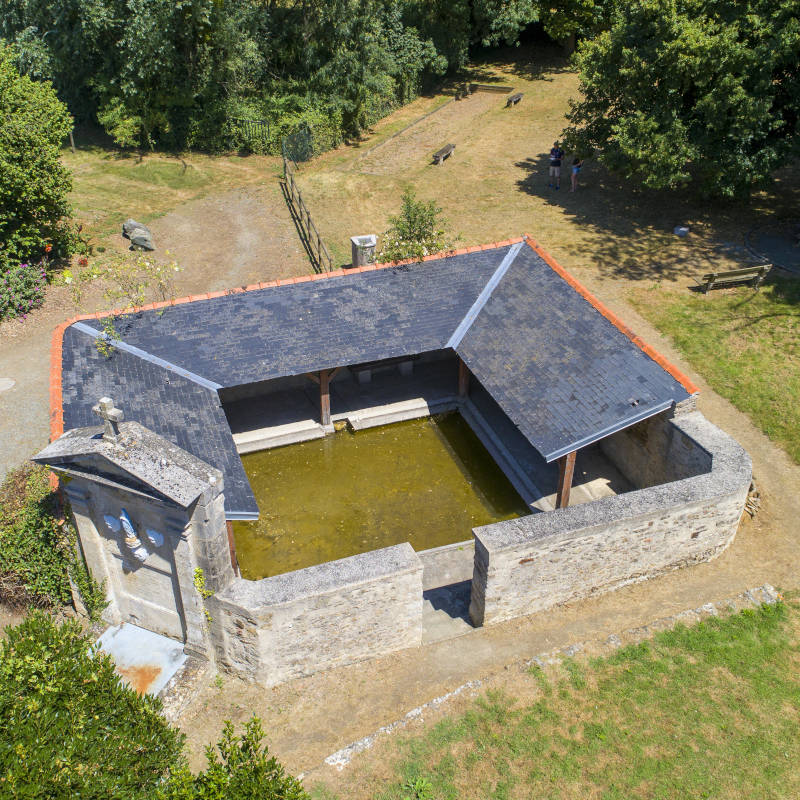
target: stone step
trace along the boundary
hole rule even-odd
[[[378,406],[361,410],[332,415],[332,420],[346,419],[351,428],[356,431],[387,424],[424,417],[455,408],[456,403],[454,398],[442,398],[430,403],[425,398],[415,398],[407,400]]]
[[[243,454],[324,437],[326,429],[319,423],[312,420],[303,420],[298,422],[241,432],[233,435],[238,454]]]

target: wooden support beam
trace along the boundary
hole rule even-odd
[[[233,530],[233,525],[231,521],[226,522],[229,551],[232,567],[236,577],[240,577],[240,570],[236,553],[235,542]]]
[[[463,398],[468,397],[469,389],[470,372],[465,363],[459,357],[458,364],[458,395]]]
[[[556,503],[556,508],[566,508],[569,504],[569,500],[573,479],[576,456],[576,450],[558,459],[559,466],[559,474]]]
[[[329,385],[331,370],[321,370],[319,373],[320,397],[320,421],[323,426],[327,426],[331,424],[330,407],[330,394]]]

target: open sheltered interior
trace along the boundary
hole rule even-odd
[[[450,351],[435,351],[412,359],[385,361],[338,370],[329,385],[330,424],[322,424],[321,384],[304,375],[221,391],[223,406],[262,514],[258,521],[234,523],[239,563],[244,577],[255,579],[407,541],[420,553],[456,544],[448,558],[439,553],[422,560],[449,564],[446,575],[425,579],[431,587],[443,579],[471,577],[472,527],[556,507],[560,466],[545,462],[474,377],[459,371],[459,359]],[[596,444],[578,451],[570,503],[575,505],[626,491],[633,487]]]

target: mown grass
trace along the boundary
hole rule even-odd
[[[239,157],[235,156],[217,157],[195,154],[176,156],[154,153],[140,155],[92,145],[78,149],[73,155],[67,148],[62,153],[63,161],[73,173],[73,190],[70,197],[77,221],[84,225],[84,233],[96,242],[117,231],[121,220],[133,215],[145,223],[172,210],[183,203],[203,196],[209,193],[276,179],[278,159],[256,156]]]
[[[800,281],[776,278],[756,292],[750,287],[716,290],[707,295],[674,290],[657,283],[647,290],[637,289],[630,294],[633,305],[671,339],[695,369],[705,377],[715,391],[746,412],[769,437],[782,445],[796,462],[800,463],[800,306]]]
[[[421,778],[430,782],[434,800],[476,800],[526,798],[626,800],[630,798],[793,798],[800,795],[800,737],[796,736],[800,719],[800,648],[798,641],[800,614],[796,605],[784,603],[658,634],[653,641],[624,648],[609,658],[568,662],[557,673],[534,667],[519,679],[513,693],[491,692],[474,702],[464,714],[443,719],[422,735],[383,741],[367,766],[357,760],[348,768],[347,791],[323,783],[313,787],[312,796],[399,800],[410,795],[405,787]]]

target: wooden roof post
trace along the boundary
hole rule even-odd
[[[330,405],[330,391],[329,386],[330,370],[321,370],[319,373],[320,397],[320,417],[322,426],[328,426],[331,424]]]
[[[469,389],[470,372],[464,362],[459,356],[458,361],[458,391],[459,397],[464,398],[468,397]]]
[[[576,451],[573,451],[558,459],[559,467],[559,476],[557,489],[556,508],[566,508],[569,504],[570,493],[573,481],[574,469],[576,458]]]
[[[233,529],[233,524],[230,520],[226,522],[229,553],[232,567],[236,577],[240,577],[240,571],[236,551],[234,534]]]

